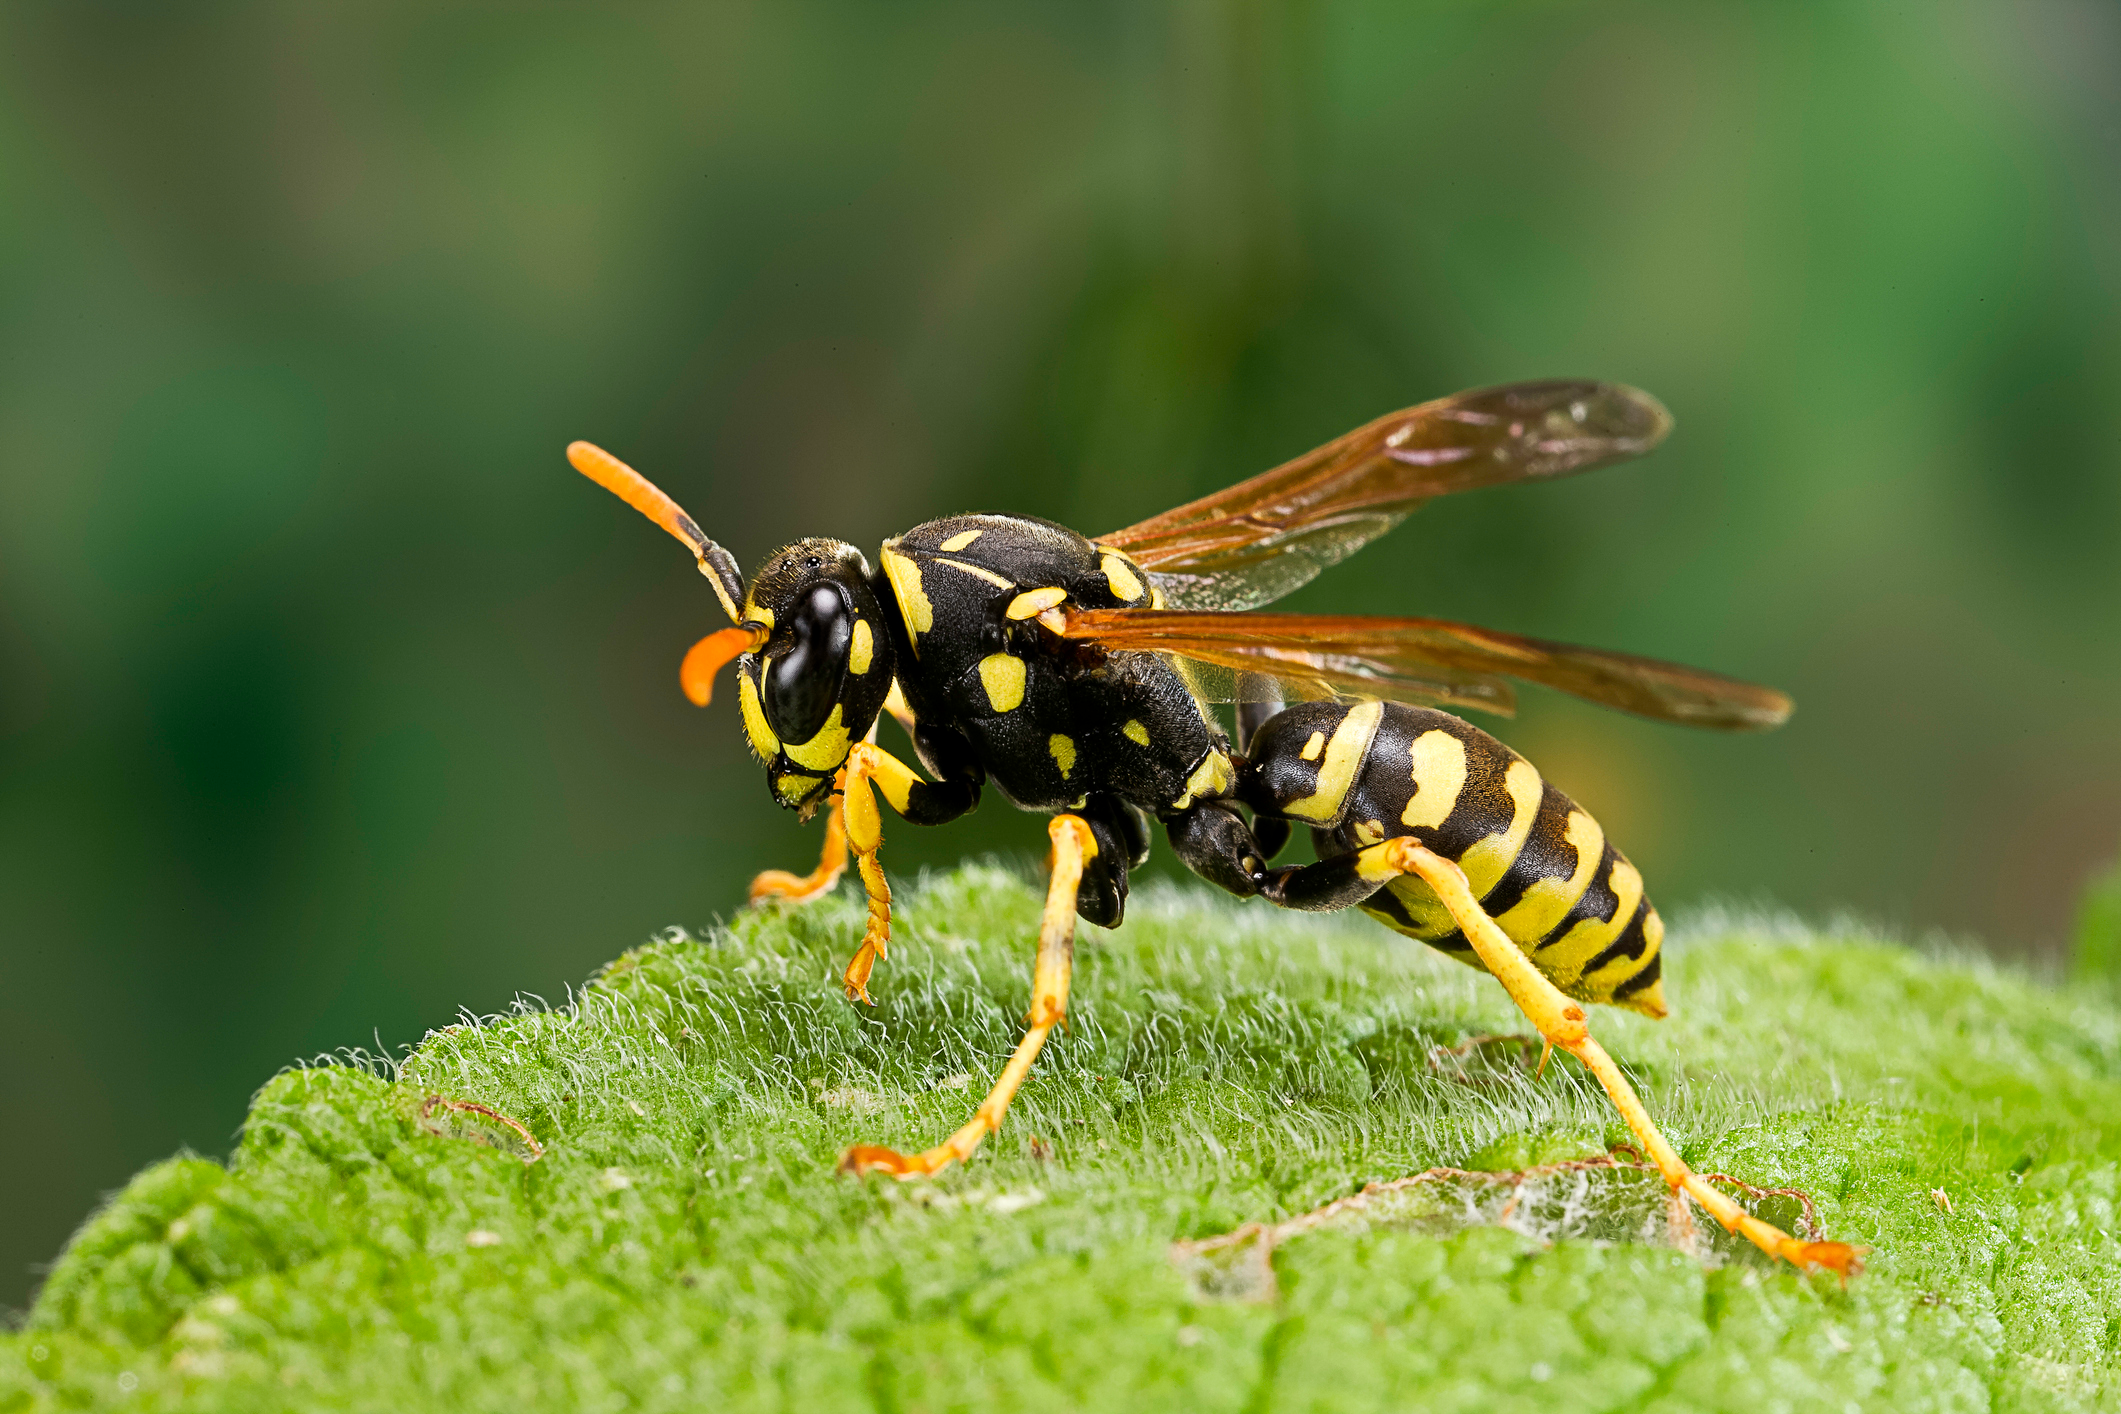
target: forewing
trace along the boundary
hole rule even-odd
[[[1468,707],[1507,715],[1515,708],[1509,678],[1545,685],[1600,704],[1661,721],[1725,730],[1764,730],[1780,725],[1793,710],[1789,697],[1777,691],[1697,669],[1621,653],[1554,643],[1438,619],[1150,610],[1068,610],[1062,632],[1067,638],[1093,641],[1106,648],[1163,652],[1241,672],[1261,673],[1326,689],[1436,705]]]
[[[1098,540],[1123,550],[1148,571],[1171,608],[1233,610],[1257,607],[1286,594],[1392,528],[1429,498],[1479,487],[1566,475],[1650,450],[1670,431],[1671,417],[1652,396],[1623,385],[1561,379],[1466,392],[1387,415],[1282,466]]]

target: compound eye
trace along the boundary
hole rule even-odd
[[[763,710],[776,735],[785,743],[809,742],[824,725],[841,693],[852,638],[853,616],[840,589],[827,583],[814,587],[785,620],[782,630],[790,641],[787,648],[769,660],[764,677]]]

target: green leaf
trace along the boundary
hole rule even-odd
[[[834,978],[862,929],[857,898],[746,912],[712,938],[660,940],[616,960],[569,1007],[432,1033],[391,1076],[346,1066],[288,1070],[261,1089],[229,1167],[184,1156],[149,1169],[80,1230],[21,1330],[0,1336],[0,1409],[955,1409],[2096,1410],[2121,1402],[2121,1013],[2104,987],[2050,990],[2003,969],[1759,917],[1707,915],[1673,931],[1668,972],[1676,1014],[1663,1024],[1598,1008],[1592,1022],[1691,1162],[1778,1193],[1742,1197],[1766,1218],[1796,1225],[1809,1197],[1827,1236],[1870,1245],[1869,1271],[1847,1286],[1780,1268],[1718,1231],[1677,1232],[1654,1174],[1584,1163],[1624,1136],[1602,1095],[1565,1056],[1547,1062],[1493,980],[1356,919],[1292,915],[1152,886],[1121,931],[1083,930],[1068,1028],[1048,1046],[1001,1132],[966,1167],[909,1185],[834,1174],[847,1143],[932,1144],[965,1120],[1019,1036],[1040,894],[1016,874],[973,866],[907,888],[873,1011],[844,1002]],[[1378,1192],[1263,1245],[1173,1246],[1295,1217],[1436,1166],[1469,1172]]]

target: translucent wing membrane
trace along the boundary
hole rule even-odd
[[[1230,610],[1258,607],[1290,592],[1393,527],[1428,499],[1473,488],[1570,474],[1651,450],[1671,429],[1670,415],[1653,397],[1630,387],[1587,381],[1547,381],[1463,393],[1385,416],[1266,473],[1098,539],[1125,551],[1147,571],[1172,608]]]
[[[1723,730],[1763,730],[1780,725],[1792,711],[1790,699],[1778,691],[1695,669],[1626,654],[1549,642],[1437,619],[1256,613],[1070,609],[1065,614],[1062,635],[1113,649],[1164,652],[1240,675],[1263,674],[1292,683],[1302,697],[1341,692],[1509,715],[1516,703],[1510,679],[1542,684],[1597,703],[1657,720]]]

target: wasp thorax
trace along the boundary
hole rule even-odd
[[[739,662],[740,693],[746,731],[768,770],[770,788],[777,802],[808,815],[828,796],[834,774],[875,720],[893,681],[889,638],[866,560],[854,546],[831,540],[805,540],[778,552],[757,575],[744,602],[743,622],[767,629],[765,644]]]

